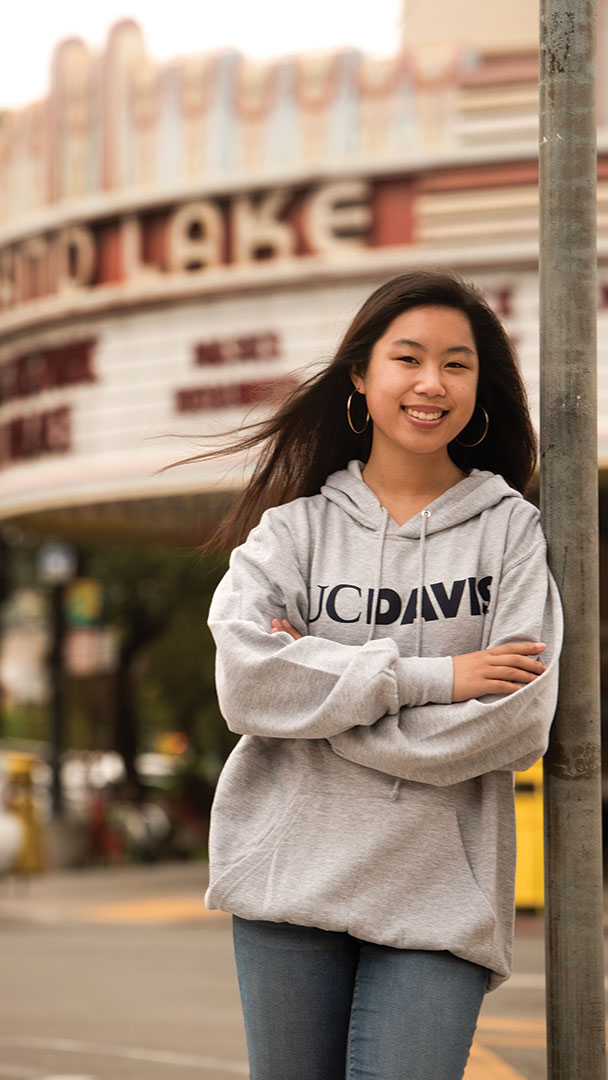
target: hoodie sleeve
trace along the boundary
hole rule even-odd
[[[245,544],[233,551],[229,570],[218,586],[210,607],[209,625],[217,646],[216,681],[219,704],[228,727],[236,733],[281,738],[327,738],[356,726],[366,727],[387,714],[395,714],[404,704],[421,704],[430,700],[450,700],[452,691],[452,658],[400,660],[396,642],[387,638],[355,646],[307,635],[308,594],[285,516],[266,512],[257,528],[252,531]],[[286,618],[305,636],[296,641],[286,633],[270,634],[271,618]]]
[[[441,786],[454,784],[494,770],[524,770],[545,753],[557,700],[558,682],[558,662],[563,630],[561,605],[557,588],[547,567],[545,544],[541,543],[502,575],[488,648],[512,641],[544,641],[547,646],[542,658],[547,665],[544,674],[510,695],[491,695],[450,705],[428,704],[422,708],[404,708],[365,729],[356,728],[331,738],[331,745],[339,756],[398,778]]]

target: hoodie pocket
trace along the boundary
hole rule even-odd
[[[371,838],[361,862],[357,879],[357,896],[351,907],[349,932],[357,935],[377,923],[381,929],[381,943],[407,948],[449,950],[484,966],[490,966],[497,920],[493,906],[475,878],[461,837],[456,810],[449,800],[437,799],[437,792],[424,793],[416,792],[417,799],[409,801],[407,790],[402,800],[391,805],[380,844]]]
[[[296,793],[283,810],[282,816],[212,883],[212,898],[217,905],[252,918],[299,923],[350,932],[354,936],[399,948],[448,949],[489,967],[496,922],[494,910],[474,877],[461,838],[455,808],[423,785],[415,785],[396,802],[383,798],[317,790]]]

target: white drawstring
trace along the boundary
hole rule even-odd
[[[419,585],[417,598],[416,648],[416,657],[421,656],[422,642],[423,612],[424,579],[425,569],[425,547],[427,522],[431,515],[431,511],[426,509],[421,512],[422,522],[420,540],[420,568]]]
[[[428,520],[431,516],[431,511],[426,509],[421,512],[422,521],[420,539],[420,560],[419,583],[416,602],[416,656],[421,656],[422,644],[424,579],[425,569],[425,553],[426,531]],[[392,801],[397,801],[399,798],[400,787],[402,782],[400,778],[397,778],[392,787],[390,797]]]
[[[372,612],[370,629],[368,634],[367,641],[372,640],[374,633],[379,604],[379,594],[382,571],[384,545],[389,519],[388,511],[382,506],[383,521],[379,533],[378,548],[376,570],[376,576],[372,595],[375,601]]]

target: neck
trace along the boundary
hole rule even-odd
[[[389,459],[384,455],[374,455],[373,446],[370,457],[362,472],[365,483],[380,497],[388,495],[397,498],[411,498],[416,499],[430,497],[435,498],[464,478],[465,474],[452,461],[446,451],[440,455],[400,455],[398,460]]]

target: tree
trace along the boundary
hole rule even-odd
[[[214,555],[205,556],[158,547],[105,545],[84,548],[83,559],[87,574],[100,580],[104,586],[105,604],[104,621],[116,627],[119,639],[118,664],[114,679],[114,748],[122,755],[128,778],[138,784],[135,756],[144,743],[149,743],[156,730],[184,730],[197,752],[224,759],[233,742],[219,715],[213,687],[213,644],[206,626],[206,616],[211,596],[225,568],[225,559]]]

